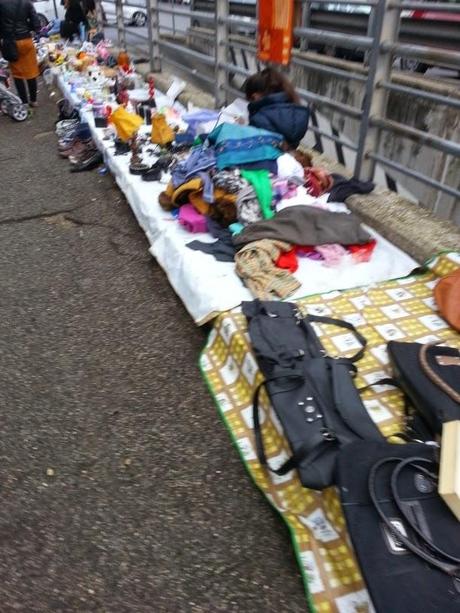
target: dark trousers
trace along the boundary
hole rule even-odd
[[[37,98],[37,79],[35,78],[26,80],[14,78],[15,84],[19,96],[24,104],[26,104],[30,101],[31,103],[36,102]],[[27,83],[27,89],[26,86],[26,81]]]

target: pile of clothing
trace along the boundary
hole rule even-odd
[[[169,167],[171,178],[159,201],[163,209],[172,212],[183,227],[191,233],[208,232],[218,240],[214,242],[192,241],[186,246],[213,256],[219,261],[235,262],[237,273],[256,298],[287,298],[301,285],[294,275],[299,265],[298,258],[305,257],[320,261],[326,266],[336,266],[345,261],[362,262],[369,261],[376,243],[362,227],[358,218],[349,211],[343,203],[347,197],[355,193],[369,193],[374,187],[373,183],[350,179],[312,167],[310,158],[298,151],[283,152],[283,138],[279,134],[251,126],[223,123],[200,138],[187,155]]]

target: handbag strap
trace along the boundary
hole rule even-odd
[[[400,511],[409,525],[414,531],[427,545],[431,549],[436,553],[459,565],[460,565],[460,558],[454,557],[440,549],[430,540],[427,537],[415,522],[407,511],[405,506],[399,494],[398,487],[398,481],[402,471],[406,468],[410,468],[418,472],[423,474],[427,477],[435,480],[437,485],[438,476],[425,468],[418,465],[421,464],[435,464],[432,460],[426,458],[416,457],[410,457],[400,462],[395,468],[391,477],[391,486],[393,497]]]
[[[346,358],[352,362],[355,362],[361,359],[364,355],[367,343],[366,338],[362,334],[358,332],[354,325],[346,321],[329,317],[313,315],[307,315],[306,319],[310,322],[315,322],[333,325],[344,328],[352,332],[355,337],[362,346],[354,355],[348,358]]]
[[[391,462],[401,464],[402,462],[401,458],[395,457],[388,457],[376,462],[372,467],[369,473],[368,482],[368,490],[373,505],[377,513],[382,521],[394,537],[399,541],[410,551],[420,558],[448,575],[460,580],[460,564],[457,562],[453,564],[449,562],[441,560],[425,549],[417,545],[413,542],[395,526],[385,514],[381,506],[376,493],[376,480],[378,471],[382,466]],[[410,462],[414,463],[420,460],[425,461],[423,458],[412,457],[407,460],[402,468]],[[426,547],[433,550],[433,544],[422,535],[423,541]],[[443,552],[440,554],[449,559],[453,558]],[[413,528],[413,520],[408,520],[410,527]],[[400,499],[398,495],[398,499],[401,505]],[[436,551],[441,551],[437,547]]]
[[[277,469],[274,468],[270,465],[266,456],[262,433],[260,424],[259,403],[259,399],[261,388],[267,383],[272,382],[281,378],[290,379],[298,383],[289,389],[295,389],[303,383],[303,376],[295,375],[291,377],[275,377],[261,382],[255,390],[253,402],[253,425],[257,456],[260,464],[265,467],[273,473],[281,476],[286,474],[291,470],[297,467],[308,458],[312,461],[320,456],[329,447],[331,443],[336,443],[336,437],[333,431],[323,428],[322,434],[324,440],[312,449],[306,445],[301,445],[293,455]]]
[[[253,422],[257,456],[260,464],[276,474],[281,476],[296,468],[308,458],[312,461],[328,449],[332,443],[337,445],[337,437],[334,431],[326,426],[321,431],[324,440],[312,449],[307,445],[301,445],[286,462],[276,469],[270,466],[266,456],[260,423],[259,406],[259,398],[262,387],[271,382],[281,379],[295,381],[294,390],[302,384],[306,375],[296,375],[283,375],[266,379],[255,390],[253,401]],[[313,315],[308,315],[304,319],[299,312],[297,316],[309,338],[309,330],[305,322],[316,322],[339,326],[350,330],[363,347],[350,358],[334,358],[346,362],[355,369],[352,363],[361,359],[364,354],[367,343],[365,337],[361,335],[351,323],[341,320],[328,317]],[[321,349],[324,359],[328,358],[325,350]],[[322,412],[324,420],[326,412],[323,408]],[[330,369],[333,377],[335,369]]]
[[[428,362],[428,352],[429,348],[438,345],[441,341],[437,341],[425,344],[421,347],[419,355],[420,366],[428,378],[454,401],[460,404],[460,394],[445,382],[431,367]]]

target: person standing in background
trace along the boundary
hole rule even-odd
[[[64,0],[64,6],[66,10],[64,21],[61,22],[60,29],[60,33],[62,38],[72,41],[74,36],[80,36],[81,26],[86,26],[86,18],[79,0]]]
[[[28,104],[33,107],[37,107],[37,79],[39,72],[37,57],[31,34],[31,31],[39,32],[40,28],[40,21],[30,0],[0,0],[0,39],[15,39],[18,55],[18,59],[9,63],[10,68],[18,94],[24,104]]]

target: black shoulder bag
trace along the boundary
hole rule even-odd
[[[9,36],[5,36],[2,40],[1,47],[1,51],[4,58],[6,60],[9,62],[15,62],[19,57],[18,49],[15,38],[16,31],[16,27],[22,5],[22,0],[18,0],[18,2],[13,23],[13,28],[11,33]]]
[[[388,353],[395,377],[394,383],[403,391],[410,404],[415,410],[414,414],[408,416],[408,425],[415,435],[425,440],[434,438],[442,433],[442,423],[460,419],[460,351],[453,347],[439,346],[439,342],[425,344],[391,341],[388,345]]]
[[[437,447],[421,443],[409,443],[404,445],[364,441],[349,446],[339,456],[337,464],[337,480],[348,529],[364,578],[377,613],[432,613],[460,611],[460,524],[437,492],[438,474]]]
[[[277,475],[283,475],[293,469],[297,469],[303,486],[315,489],[323,489],[333,484],[336,456],[342,446],[356,440],[370,439],[380,441],[384,439],[367,413],[353,381],[356,370],[354,363],[364,355],[366,339],[348,322],[327,317],[309,315],[302,318],[295,304],[283,302],[264,302],[257,300],[243,303],[243,312],[247,318],[250,338],[260,368],[266,380],[256,389],[253,400],[254,434],[258,459],[263,466]],[[292,451],[292,455],[281,467],[273,468],[267,460],[260,424],[259,399],[261,387],[265,386],[276,414],[280,421]],[[350,331],[362,346],[352,357],[333,358],[327,355],[312,326],[312,322],[336,325]]]

